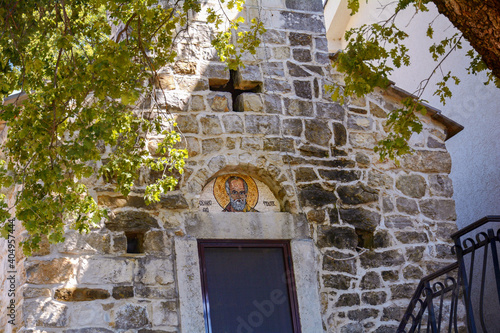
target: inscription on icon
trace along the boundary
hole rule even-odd
[[[275,207],[276,205],[274,201],[263,201],[264,206],[266,206]]]

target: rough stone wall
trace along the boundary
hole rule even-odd
[[[455,211],[449,174],[451,162],[444,144],[445,126],[429,118],[423,118],[425,125],[423,133],[414,139],[415,154],[404,159],[400,168],[391,162],[381,163],[373,151],[374,143],[383,136],[385,114],[397,105],[398,99],[383,92],[378,92],[366,98],[353,100],[347,107],[332,103],[323,86],[331,80],[323,20],[321,1],[264,0],[259,11],[258,1],[248,1],[244,14],[249,18],[259,15],[268,28],[257,55],[246,58],[247,66],[236,73],[233,81],[237,87],[254,91],[241,94],[235,102],[239,112],[233,111],[232,93],[210,90],[210,86],[220,86],[229,81],[230,75],[224,64],[218,62],[209,46],[209,30],[194,23],[192,39],[179,44],[179,62],[164,70],[159,83],[166,90],[157,97],[175,116],[187,144],[190,156],[179,187],[163,197],[160,203],[147,207],[141,196],[145,181],[156,175],[145,173],[129,197],[125,198],[113,193],[111,185],[95,179],[95,195],[99,203],[111,209],[110,220],[86,236],[69,231],[63,244],[47,246],[26,262],[27,281],[23,289],[23,325],[29,332],[185,332],[180,325],[179,284],[175,270],[175,240],[191,238],[188,228],[193,213],[199,211],[198,198],[204,185],[217,175],[231,172],[248,174],[266,183],[280,202],[282,212],[306,215],[315,246],[324,332],[393,332],[420,278],[451,260],[448,235],[455,230]],[[142,235],[143,254],[127,254],[127,234]],[[155,138],[150,139],[149,148],[156,148]]]

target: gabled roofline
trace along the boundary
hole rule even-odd
[[[446,136],[445,141],[449,139],[457,134],[465,128],[462,125],[442,114],[441,110],[438,109],[424,102],[420,102],[420,105],[424,106],[430,118],[435,120],[440,123],[444,125],[446,129]],[[390,85],[385,89],[385,92],[398,98],[403,99],[409,97],[413,98],[418,99],[418,97],[411,93],[395,85],[394,81],[390,81]],[[330,60],[335,61],[339,52],[343,52],[338,50],[338,52],[329,54]]]

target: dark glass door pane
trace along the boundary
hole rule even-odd
[[[286,271],[284,263],[283,249],[279,247],[274,248],[250,247],[205,247],[205,264],[210,324],[212,333],[293,333],[293,327],[286,277]]]

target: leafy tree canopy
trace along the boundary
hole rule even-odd
[[[0,174],[0,186],[4,189],[15,187],[17,191],[11,207],[3,194],[0,206],[0,221],[4,221],[14,214],[23,224],[29,235],[22,244],[26,254],[37,248],[42,236],[47,235],[50,242],[59,242],[63,240],[65,222],[80,232],[87,231],[105,216],[105,211],[98,208],[85,183],[100,176],[116,184],[116,189],[125,195],[129,193],[142,167],[164,172],[161,178],[146,188],[145,202],[159,201],[161,193],[173,189],[177,183],[176,174],[182,173],[187,150],[175,148],[181,137],[170,120],[167,113],[155,104],[154,93],[157,71],[176,59],[176,41],[189,27],[192,15],[203,9],[197,0],[54,0],[0,0],[0,94],[4,97],[15,91],[26,92],[27,98],[22,104],[17,101],[0,107],[0,120],[7,122],[8,135],[4,143]],[[217,9],[208,9],[207,21],[217,32],[212,43],[222,57],[233,68],[239,65],[241,52],[249,50],[253,53],[258,45],[257,34],[263,31],[262,24],[254,20],[247,31],[235,33],[243,19],[228,20],[221,6]],[[163,139],[153,157],[145,147],[145,139],[149,134],[160,135]],[[229,9],[242,9],[243,0],[219,0]],[[152,106],[145,111],[145,101],[151,101]],[[3,235],[7,232],[4,224]]]
[[[333,92],[333,98],[344,103],[349,96],[363,96],[374,91],[376,87],[385,88],[390,84],[389,77],[394,69],[403,66],[409,66],[411,61],[408,47],[404,44],[408,34],[395,24],[396,19],[403,10],[413,9],[415,13],[428,11],[430,3],[438,3],[439,9],[443,6],[441,0],[398,0],[394,14],[387,20],[350,29],[345,35],[347,45],[344,51],[337,54],[334,62],[334,66],[338,72],[345,74],[344,83],[329,87]],[[406,98],[403,102],[403,107],[392,111],[388,116],[387,125],[390,131],[387,137],[379,142],[375,149],[380,155],[380,159],[390,158],[396,160],[400,156],[411,152],[408,141],[413,133],[421,133],[422,125],[416,113],[425,114],[426,110],[421,103],[423,93],[428,86],[431,76],[442,73],[442,77],[435,87],[434,94],[438,96],[443,104],[452,96],[449,84],[459,84],[461,80],[450,71],[444,73],[440,72],[441,65],[452,52],[462,48],[464,36],[460,32],[433,43],[428,50],[436,62],[436,66],[430,70],[429,77],[422,81],[414,96]],[[470,65],[467,69],[470,74],[476,74],[483,71],[487,72],[488,80],[486,84],[493,82],[500,88],[500,80],[489,70],[489,66],[483,61],[483,55],[471,50],[466,53],[470,60]],[[348,6],[353,15],[359,10],[360,0],[348,0]],[[427,36],[432,39],[434,34],[433,20],[427,26]],[[463,27],[468,23],[464,20],[458,24],[452,21],[460,29],[469,31]],[[469,0],[461,0],[465,6]]]

